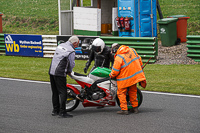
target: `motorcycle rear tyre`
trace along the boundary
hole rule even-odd
[[[137,93],[138,103],[138,107],[142,104],[143,98],[143,96],[141,90],[137,88]],[[120,102],[118,97],[116,95],[116,100],[119,107],[120,107]],[[128,94],[127,92],[126,97],[127,103],[130,103]],[[132,108],[132,105],[131,104],[127,104],[128,108],[128,110]]]
[[[80,100],[79,100],[68,95],[67,94],[66,107],[66,112],[68,112],[72,111],[78,107]],[[73,102],[73,103],[69,108],[68,105],[69,107],[69,102]],[[69,89],[71,90],[69,91],[74,91],[72,89],[68,88]],[[67,100],[70,99],[70,101]],[[74,100],[71,100],[72,99]]]

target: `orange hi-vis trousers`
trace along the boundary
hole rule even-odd
[[[118,87],[117,94],[118,97],[120,102],[120,106],[121,110],[128,110],[127,104],[126,95],[128,88],[123,88],[119,89]],[[129,95],[129,99],[132,105],[132,107],[138,107],[137,92],[137,87],[135,83],[134,85],[130,86],[129,89],[128,93]]]

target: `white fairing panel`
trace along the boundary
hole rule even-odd
[[[72,72],[70,77],[75,80],[81,81],[89,84],[93,84],[96,80],[100,79],[104,79],[102,77],[98,77],[90,74],[87,76],[89,77],[81,76],[74,75],[74,72]],[[112,79],[110,83],[110,80],[107,81],[102,82],[96,85],[103,88],[104,88],[111,91],[111,93],[113,96],[116,95],[117,87],[117,81],[113,80]]]
[[[111,84],[109,79],[108,81],[105,81],[96,85],[99,85],[97,86],[110,90],[110,86],[111,88],[112,91],[116,91],[117,89],[117,81],[113,80],[110,81],[112,82]],[[95,81],[99,79],[104,79],[102,77],[98,77],[91,74],[89,74],[89,77]]]
[[[88,77],[82,76],[78,76],[74,75],[74,72],[72,72],[70,77],[73,79],[84,82],[89,84],[93,84],[94,82],[94,80]]]

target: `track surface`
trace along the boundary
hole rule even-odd
[[[106,132],[111,133],[131,133],[135,132],[146,133],[176,133],[189,132],[196,133],[200,133],[200,97],[175,96],[171,95],[160,95],[152,93],[143,92],[144,99],[142,104],[139,109],[140,113],[138,114],[130,114],[125,116],[116,114],[116,112],[120,109],[118,106],[99,109],[94,107],[84,108],[80,103],[77,109],[70,113],[75,117],[71,118],[59,118],[56,116],[51,116],[52,107],[51,102],[51,95],[50,84],[43,82],[39,83],[35,82],[15,81],[0,78],[0,133],[25,133],[23,132],[32,133],[61,133],[65,132],[72,133],[102,133]]]

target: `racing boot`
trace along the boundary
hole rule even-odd
[[[59,115],[59,111],[53,110],[52,112],[52,116],[56,116]]]
[[[128,111],[126,110],[121,110],[116,112],[118,113],[116,114],[127,115],[128,115]]]
[[[133,113],[137,114],[139,111],[138,112],[138,107],[134,107],[130,109],[130,112]]]

